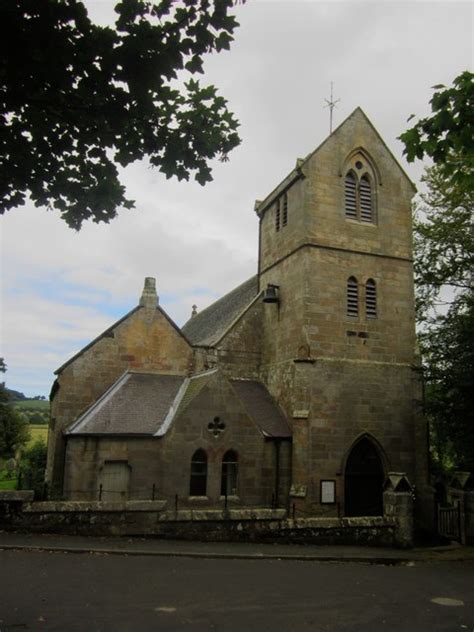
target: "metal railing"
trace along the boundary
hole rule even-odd
[[[460,540],[461,536],[461,513],[459,504],[454,506],[446,507],[438,506],[438,533],[442,536],[454,540]]]

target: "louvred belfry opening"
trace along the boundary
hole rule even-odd
[[[288,222],[288,196],[286,192],[283,197],[283,204],[282,225],[286,226]]]
[[[356,194],[357,186],[356,179],[355,175],[350,171],[345,178],[345,213],[347,218],[353,219],[357,219],[357,198]]]
[[[366,294],[365,298],[366,304],[366,318],[377,318],[377,307],[376,284],[373,279],[369,279],[366,284]]]
[[[360,220],[364,222],[373,222],[372,201],[372,194],[371,185],[370,181],[367,176],[362,176],[359,187]]]
[[[350,277],[347,282],[347,316],[358,317],[358,283],[356,277]]]

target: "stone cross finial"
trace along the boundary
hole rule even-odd
[[[192,318],[197,315],[198,311],[197,312],[197,307],[194,303],[194,305],[192,305],[192,309],[191,318]]]
[[[151,277],[146,277],[144,282],[144,286],[142,294],[139,303],[140,306],[148,308],[155,308],[158,304],[158,298],[156,290],[156,282],[155,278]]]

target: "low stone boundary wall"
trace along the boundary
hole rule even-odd
[[[252,518],[236,515],[223,520],[200,519],[186,520],[166,520],[159,524],[159,534],[163,537],[193,540],[226,541],[269,542],[330,545],[340,544],[382,546],[388,547],[397,546],[395,522],[387,520],[381,517],[367,518],[308,518],[292,520],[282,516],[281,518],[260,516]]]
[[[0,499],[0,529],[32,532],[83,535],[149,535],[167,538],[208,541],[236,541],[326,544],[342,544],[384,546],[397,546],[397,524],[395,520],[379,517],[355,518],[314,518],[288,519],[286,510],[263,508],[230,509],[226,511],[215,509],[192,509],[169,511],[166,501],[86,502],[28,502],[31,497]]]

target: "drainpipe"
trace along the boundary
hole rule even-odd
[[[279,498],[280,476],[280,452],[281,440],[277,438],[274,443],[275,447],[275,490],[274,494],[275,502],[275,508],[278,508],[279,504]]]

